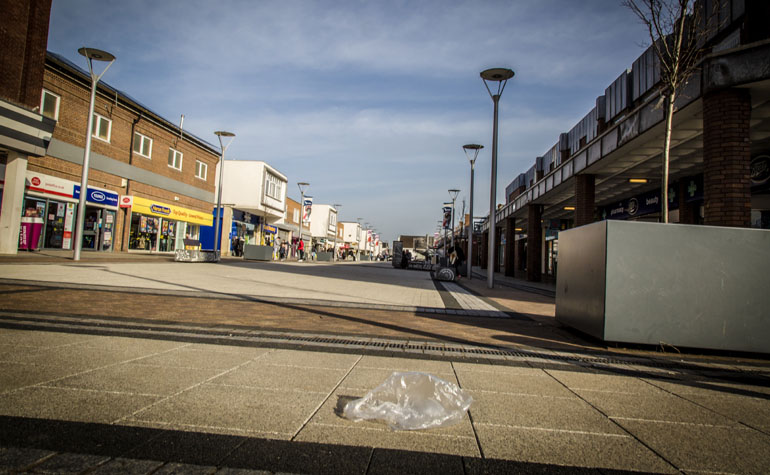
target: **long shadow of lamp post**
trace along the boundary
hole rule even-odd
[[[497,151],[498,129],[498,107],[499,101],[508,79],[513,77],[514,73],[511,69],[499,68],[492,68],[481,72],[480,75],[493,101],[494,107],[493,129],[492,152],[491,181],[490,200],[488,250],[487,275],[487,287],[491,289],[494,287],[495,237],[496,215],[496,205]],[[494,95],[489,86],[489,82],[497,83],[497,91]]]

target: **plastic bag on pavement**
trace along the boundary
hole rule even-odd
[[[419,372],[394,372],[389,378],[362,398],[351,401],[344,407],[343,417],[353,420],[373,419],[384,420],[393,430],[415,430],[433,428],[451,425],[460,421],[472,403],[472,397],[453,383],[445,381],[430,374]]]

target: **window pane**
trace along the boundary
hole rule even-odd
[[[174,151],[173,149],[169,149],[168,160],[168,165],[173,167],[174,165]]]
[[[56,106],[58,98],[44,91],[43,94],[43,109],[42,114],[47,117],[54,119],[56,119]]]
[[[142,137],[138,134],[135,133],[134,137],[133,146],[133,151],[140,153],[143,153],[142,148]]]
[[[145,137],[144,137],[143,141],[142,150],[142,154],[148,157],[150,157],[151,153],[151,150],[152,140]]]
[[[109,121],[107,120],[102,119],[100,122],[100,137],[107,139],[109,138]]]

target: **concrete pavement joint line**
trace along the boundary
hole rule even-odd
[[[361,360],[363,357],[363,355],[359,355],[355,362],[351,366],[347,372],[343,375],[334,387],[330,391],[327,395],[304,422],[302,423],[300,427],[292,436],[290,440],[294,441],[297,436],[307,425],[310,420],[317,414],[320,409],[332,395],[337,389],[344,380],[352,371]]]
[[[0,392],[1,395],[11,394],[15,392],[34,387],[40,387],[66,379],[87,374],[93,372],[119,365],[129,363],[149,357],[163,354],[171,351],[175,351],[176,349],[185,347],[190,345],[189,343],[187,344],[181,344],[181,346],[166,350],[156,353],[124,361],[113,363],[99,367],[86,370],[65,376],[56,378],[31,385],[19,387],[5,392]]]
[[[501,424],[479,422],[475,425],[490,427],[534,430],[546,432],[563,433],[583,435],[588,435],[619,438],[633,438],[633,436],[628,434],[614,434],[598,432],[585,431],[565,429],[558,429],[541,427],[525,426]]]
[[[622,420],[642,422],[649,422],[654,423],[676,425],[695,426],[711,428],[720,428],[735,429],[740,427],[745,430],[755,431],[755,429],[748,427],[741,427],[741,424],[737,423],[734,425],[710,424],[700,423],[695,422],[677,421],[658,420],[652,419],[637,418],[617,416],[606,416],[612,420]]]
[[[138,414],[181,394],[188,391],[201,386],[219,377],[223,376],[244,366],[272,352],[273,351],[268,351],[251,360],[247,361],[213,376],[201,382],[181,390],[176,393],[169,395],[150,404],[143,408],[141,408],[128,415],[119,418],[111,423],[114,425],[134,417]]]
[[[489,390],[479,389],[469,389],[468,391],[481,393],[485,393],[503,395],[513,396],[520,397],[531,397],[545,399],[545,398],[552,399],[556,399],[573,400],[574,398],[566,396],[557,396],[527,393],[507,392]],[[516,375],[517,378],[523,375]]]
[[[486,458],[476,429],[476,425],[474,422],[470,406],[467,412],[468,416],[471,426],[479,455],[482,459]],[[462,388],[458,374],[454,362],[450,362],[458,387]]]
[[[224,434],[230,435],[232,432],[236,432],[253,435],[282,436],[287,436],[291,435],[290,433],[271,431],[261,431],[232,427],[228,427],[190,424],[175,422],[166,422],[140,419],[134,418],[129,422],[134,422],[146,424],[150,426],[161,427],[184,427],[198,430],[199,429],[217,430]]]
[[[368,427],[361,425],[364,421],[357,421],[355,426],[331,424],[332,423],[313,423],[314,426],[326,427],[338,429],[342,429],[351,430],[349,429],[363,430],[375,432],[398,433],[419,433],[423,436],[438,437],[448,439],[465,439],[469,440],[474,438],[473,437],[460,435],[449,434],[445,434],[434,432],[416,431],[408,430],[398,431],[390,429],[386,426],[380,427]]]
[[[98,389],[82,388],[77,387],[61,386],[49,386],[43,385],[38,387],[48,389],[61,390],[77,392],[97,393],[102,394],[123,395],[134,396],[159,397],[163,397],[163,394],[140,393],[127,391],[102,390]]]
[[[303,394],[326,394],[326,392],[308,390],[296,388],[274,388],[261,386],[239,385],[232,384],[214,383],[205,383],[204,386],[213,386],[225,388],[255,389],[266,391],[285,392],[289,391],[298,393]]]
[[[674,462],[665,457],[664,455],[642,440],[619,423],[598,407],[587,400],[553,375],[549,370],[545,369],[543,371],[555,381],[577,397],[580,400],[587,404],[617,427],[623,432],[649,450],[663,461],[676,470],[681,471]],[[641,378],[633,378],[635,379],[642,380]]]

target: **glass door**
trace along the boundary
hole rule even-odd
[[[100,242],[99,250],[104,251],[111,251],[113,246],[116,217],[116,212],[109,210],[101,210],[100,237],[99,244]]]
[[[98,246],[101,224],[101,209],[97,208],[87,207],[84,218],[84,223],[82,247],[83,250],[98,250]]]

